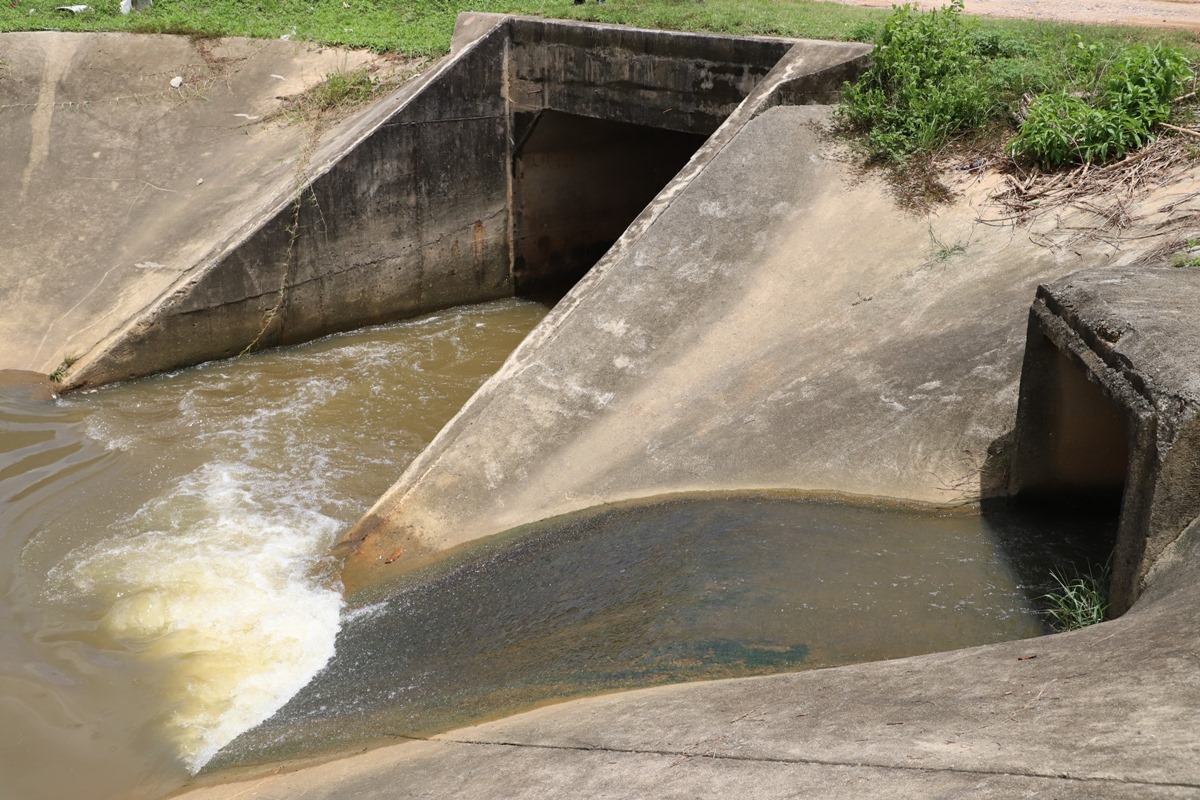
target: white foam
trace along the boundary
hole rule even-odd
[[[127,523],[130,529],[70,554],[51,576],[52,591],[74,602],[82,599],[100,608],[99,630],[117,644],[168,666],[169,685],[160,688],[167,706],[166,731],[187,767],[196,772],[226,743],[271,715],[314,676],[333,655],[342,604],[340,589],[324,556],[338,528],[338,522],[307,508],[294,497],[279,496],[273,476],[240,464],[215,464],[187,476],[169,497],[146,504]]]

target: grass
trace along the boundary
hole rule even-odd
[[[930,224],[928,230],[930,242],[930,260],[936,263],[941,263],[946,261],[956,255],[962,254],[966,251],[968,243],[961,241],[957,241],[952,244],[948,244],[937,237],[933,229],[932,224]]]
[[[289,0],[160,0],[149,10],[124,16],[119,14],[119,0],[94,0],[89,11],[76,15],[53,10],[62,0],[0,0],[0,32],[51,29],[185,34],[195,36],[240,36],[276,38],[286,35],[296,40],[414,55],[439,55],[447,51],[457,14],[462,11],[505,12],[678,30],[845,40],[870,41],[883,27],[890,11],[799,0],[612,0],[575,6],[568,0]],[[978,28],[984,38],[999,43],[1021,38],[1045,58],[1059,57],[1077,32],[1088,42],[1163,40],[1173,44],[1191,42],[1185,33],[1114,28],[1090,28],[1044,23],[980,19]],[[1026,77],[1036,83],[1037,74]]]
[[[1185,92],[1192,77],[1188,60],[1200,56],[1200,50],[1188,36],[1168,44],[1160,31],[1073,30],[1064,26],[988,27],[962,13],[962,0],[951,0],[949,5],[924,13],[911,6],[897,6],[873,39],[877,46],[874,64],[855,85],[846,87],[838,115],[843,128],[860,136],[865,153],[876,162],[900,162],[920,154],[932,154],[959,136],[980,137],[993,129],[1018,129],[1009,147],[1013,152],[1052,170],[1066,164],[1117,159],[1146,142],[1153,126],[1170,118],[1172,98]]]
[[[328,75],[324,80],[297,96],[291,98],[281,113],[285,116],[319,126],[322,121],[332,117],[338,117],[368,103],[377,96],[393,87],[388,82],[376,82],[366,68],[350,71],[338,70]]]
[[[1193,238],[1189,238],[1186,243],[1186,250],[1175,253],[1171,256],[1170,262],[1172,266],[1179,268],[1189,268],[1200,267],[1200,254],[1196,254],[1200,249],[1200,239]]]
[[[52,29],[87,31],[124,31],[212,36],[279,37],[411,55],[440,55],[448,50],[456,16],[463,11],[504,12],[679,30],[708,31],[749,35],[801,36],[844,40],[870,34],[873,24],[885,15],[881,10],[851,8],[806,0],[705,0],[619,0],[575,6],[568,0],[267,0],[252,3],[229,0],[160,0],[148,11],[121,16],[118,0],[94,0],[89,11],[77,15],[53,10],[62,0],[0,0],[0,32]]]
[[[1070,576],[1052,571],[1051,576],[1060,588],[1043,596],[1042,600],[1047,604],[1047,611],[1055,628],[1060,631],[1074,630],[1104,621],[1107,615],[1108,605],[1107,593],[1110,575],[1110,571],[1107,565],[1097,567],[1089,564],[1086,570]]]
[[[78,361],[79,356],[69,355],[64,358],[60,364],[49,376],[50,380],[55,383],[61,383],[64,379],[68,370],[72,366]]]

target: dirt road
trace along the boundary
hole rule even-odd
[[[1092,24],[1119,24],[1184,29],[1200,31],[1200,0],[965,0],[964,13],[975,15],[1064,21]],[[834,0],[849,5],[890,8],[893,4],[893,0]],[[945,0],[918,0],[922,8],[934,8],[945,4]]]

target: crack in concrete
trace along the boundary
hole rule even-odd
[[[758,763],[787,764],[891,770],[930,773],[941,773],[1067,781],[1081,783],[1105,783],[1166,788],[1200,789],[1200,783],[1146,780],[1142,779],[1025,771],[975,769],[952,767],[915,766],[858,761],[854,762],[815,758],[756,756],[682,750],[644,749],[601,746],[561,745],[503,741],[488,741],[425,737],[397,734],[389,734],[395,738],[416,741],[476,746],[492,746],[533,749],[692,758]]]

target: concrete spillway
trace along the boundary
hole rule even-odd
[[[402,780],[416,795],[541,797],[567,786],[693,797],[753,784],[765,794],[832,787],[846,796],[920,797],[957,792],[999,797],[1040,792],[1065,797],[1192,797],[1200,786],[1194,629],[1196,536],[1195,485],[1193,360],[1160,353],[1159,342],[1197,352],[1187,310],[1197,302],[1194,277],[1169,270],[1135,276],[1192,208],[1162,187],[1122,210],[1159,234],[1131,240],[1077,233],[1109,219],[1097,209],[1064,209],[1020,230],[997,221],[988,204],[996,179],[962,169],[958,199],[928,215],[907,211],[824,136],[833,89],[863,66],[863,46],[681,35],[474,15],[462,21],[454,55],[313,144],[303,163],[262,175],[249,213],[181,245],[179,260],[125,256],[37,320],[38,336],[11,335],[23,365],[49,372],[64,355],[81,355],[65,384],[87,386],[446,305],[504,295],[587,274],[344,540],[349,583],[383,582],[447,550],[530,521],[617,500],[695,490],[788,488],[944,505],[1071,487],[1125,495],[1118,569],[1129,615],[1106,626],[1029,645],[1020,643],[793,676],[680,687],[586,701],[254,785],[206,789],[202,797],[233,797],[256,791],[385,797]],[[623,166],[637,172],[636,198],[595,183]],[[1029,303],[1040,290],[1021,389]],[[177,184],[148,183],[179,195],[199,177],[180,171]],[[109,294],[123,274],[159,276]],[[1169,314],[1148,313],[1138,299],[1150,290]],[[1072,440],[1040,457],[1044,437]],[[1094,436],[1103,459],[1074,440]],[[43,86],[58,87],[51,58]],[[1063,282],[1083,266],[1099,271]]]

